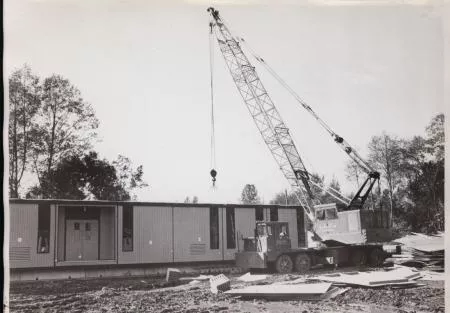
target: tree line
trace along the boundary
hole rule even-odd
[[[367,206],[381,208],[393,212],[391,217],[394,230],[403,231],[435,232],[444,230],[444,175],[445,153],[444,114],[438,114],[433,117],[424,131],[424,135],[416,135],[409,139],[401,138],[395,135],[384,133],[372,137],[369,141],[367,159],[374,169],[381,173],[381,185],[375,187],[367,202]],[[346,164],[346,176],[359,188],[367,176],[352,160]],[[270,202],[271,204],[298,205],[298,200],[294,192],[283,191],[276,194]],[[260,202],[256,187],[248,183],[244,188],[241,195],[241,202],[247,204]],[[330,187],[341,192],[339,181],[335,177],[326,185],[324,177],[315,173],[310,176],[322,187]],[[316,199],[323,203],[337,202],[333,197],[312,185],[312,191]],[[354,194],[352,193],[345,196],[352,198]]]
[[[93,143],[96,139],[99,122],[91,105],[83,99],[80,91],[67,78],[56,74],[43,78],[33,73],[29,66],[25,65],[12,73],[9,78],[9,127],[8,131],[9,151],[9,198],[53,198],[76,199],[127,200],[133,197],[133,190],[147,186],[143,179],[143,165],[134,168],[130,159],[122,155],[112,161],[99,158],[98,153],[93,150]],[[25,186],[24,181],[36,181],[35,185]]]

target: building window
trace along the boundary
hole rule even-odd
[[[50,208],[50,204],[38,204],[38,232],[37,253],[49,253],[50,249],[50,215],[51,217]]]
[[[270,221],[278,221],[278,209],[276,208],[270,208]]]
[[[227,241],[227,249],[235,249],[236,247],[236,239],[235,218],[235,210],[236,209],[227,207],[226,210],[226,221]]]
[[[258,221],[264,221],[264,213],[263,208],[255,208],[255,220]]]
[[[218,207],[211,207],[210,210],[210,249],[219,249],[219,220]]]
[[[133,207],[128,205],[123,207],[123,227],[122,232],[123,230],[122,239],[122,251],[127,252],[133,251]]]

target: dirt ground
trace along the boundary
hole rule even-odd
[[[224,294],[215,295],[209,292],[209,281],[201,281],[194,284],[166,283],[163,278],[135,277],[131,278],[108,278],[96,279],[19,282],[12,282],[10,288],[10,312],[168,312],[222,312],[299,312],[304,313],[317,312],[369,312],[373,313],[390,312],[412,313],[429,312],[444,312],[444,281],[419,281],[425,286],[403,289],[398,289],[387,287],[376,289],[353,288],[331,300],[316,302],[310,302],[294,300],[284,301],[244,300]],[[267,284],[279,281],[291,280],[301,277],[300,275],[273,275],[265,281],[246,283],[236,280],[237,276],[230,277],[232,288],[236,288],[251,284]]]

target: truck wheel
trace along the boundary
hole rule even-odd
[[[383,263],[386,257],[386,256],[383,250],[379,248],[374,248],[370,253],[369,257],[369,261],[370,265],[375,267],[377,266],[381,266]]]
[[[291,258],[287,255],[282,255],[278,257],[275,263],[275,267],[277,272],[280,273],[288,273],[292,272],[293,268],[293,263]]]
[[[308,272],[311,266],[311,261],[310,257],[306,254],[305,254],[301,253],[303,254],[298,254],[295,259],[295,270],[300,273],[303,273]]]
[[[367,262],[367,257],[365,251],[361,250],[355,250],[351,252],[353,253],[352,254],[350,258],[351,264],[357,266],[365,265]]]

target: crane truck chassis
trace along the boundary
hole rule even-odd
[[[331,240],[322,242],[331,246],[324,246],[312,248],[302,248],[292,249],[289,234],[288,222],[256,222],[255,237],[243,238],[244,242],[244,251],[237,252],[235,256],[236,265],[243,269],[274,269],[279,273],[289,273],[293,271],[304,273],[308,271],[314,266],[320,264],[332,264],[336,266],[346,265],[361,266],[368,265],[376,267],[382,265],[386,258],[390,257],[393,252],[400,253],[400,246],[392,246],[388,249],[381,243],[345,244]]]

